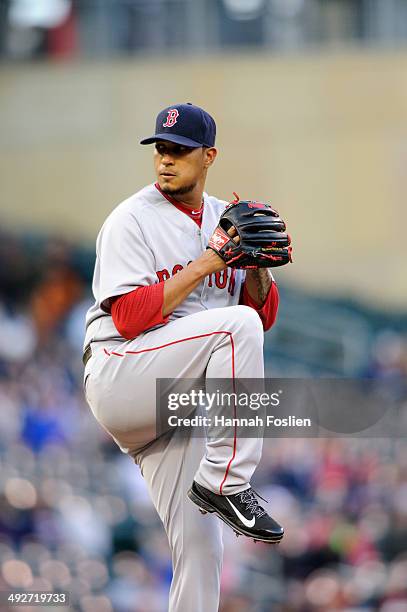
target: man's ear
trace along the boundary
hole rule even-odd
[[[204,161],[205,168],[207,168],[213,164],[217,155],[217,150],[215,147],[212,147],[204,149],[205,155],[205,163]]]

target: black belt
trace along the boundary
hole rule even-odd
[[[83,361],[84,366],[86,366],[87,362],[88,362],[92,355],[91,344],[87,345],[84,351],[82,359]]]

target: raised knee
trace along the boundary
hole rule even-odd
[[[257,312],[252,308],[248,306],[242,305],[236,305],[238,306],[233,306],[227,309],[233,311],[232,319],[237,323],[238,327],[242,329],[246,332],[248,332],[252,335],[259,335],[262,339],[264,333],[263,326],[260,318]]]

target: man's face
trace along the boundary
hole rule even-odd
[[[181,195],[189,193],[196,187],[197,183],[203,179],[208,165],[208,149],[202,147],[196,148],[192,148],[167,141],[158,141],[155,145],[154,159],[154,163],[158,184],[163,192],[173,196]]]

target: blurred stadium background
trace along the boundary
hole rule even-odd
[[[293,237],[295,265],[276,273],[282,297],[279,319],[266,341],[267,375],[297,377],[328,376],[369,377],[388,382],[392,395],[403,402],[407,396],[406,228],[407,224],[407,1],[401,0],[10,0],[0,1],[0,589],[20,587],[32,590],[62,588],[71,592],[71,609],[86,612],[164,612],[171,573],[167,542],[136,466],[111,443],[92,417],[83,399],[81,352],[85,312],[90,303],[95,238],[102,221],[117,203],[153,179],[150,151],[138,147],[138,140],[151,132],[157,110],[173,102],[191,101],[205,107],[217,119],[220,156],[209,177],[208,191],[228,200],[235,190],[243,197],[271,200],[286,218]],[[221,612],[401,612],[407,610],[407,451],[403,439],[267,440],[255,482],[288,532],[277,549],[236,538],[226,530]]]

